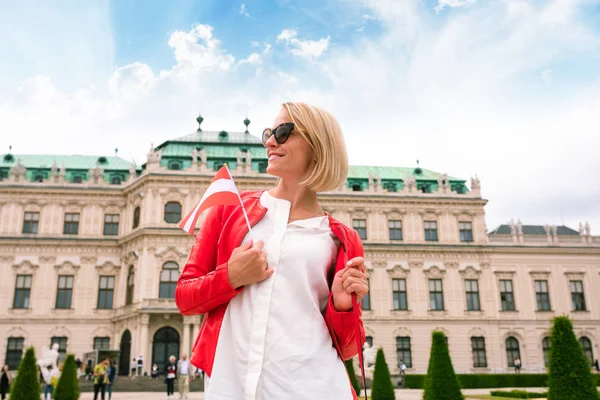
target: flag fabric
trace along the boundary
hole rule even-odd
[[[194,230],[200,215],[205,210],[216,205],[243,205],[239,193],[226,165],[224,165],[217,173],[201,199],[194,208],[181,222],[179,227],[193,236]]]

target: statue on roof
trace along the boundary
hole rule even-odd
[[[579,221],[579,233],[582,237],[584,234],[584,226],[581,221],[580,223]]]
[[[57,174],[58,170],[57,164],[55,160],[51,168],[51,176],[55,176]]]
[[[551,234],[551,229],[550,225],[546,224],[544,227],[545,231],[547,236],[550,236]]]
[[[243,154],[241,150],[238,150],[237,159],[236,167],[238,167],[242,166],[242,164]]]
[[[129,171],[130,177],[135,177],[137,173],[137,171],[136,173],[137,167],[135,161],[136,160],[132,160],[131,165],[130,163]]]
[[[444,173],[443,176],[443,183],[444,187],[448,188],[449,186],[449,179],[447,173]]]
[[[60,171],[60,173],[59,174],[64,177],[66,174],[66,167],[64,161],[63,162],[61,166]]]
[[[477,175],[473,178],[471,178],[471,190],[480,189],[480,180],[479,180]]]
[[[25,177],[26,168],[21,164],[20,159],[17,159],[17,163],[10,169],[10,174],[14,177],[15,181],[19,181],[20,179]]]
[[[373,175],[371,171],[369,171],[368,176],[368,184],[370,189],[373,188],[374,184],[374,182]]]
[[[377,183],[377,187],[378,189],[382,189],[382,180],[379,173],[378,172],[375,176],[375,178]]]
[[[160,162],[162,155],[162,149],[157,151],[155,149],[152,143],[151,142],[151,146],[149,151],[147,154],[147,162],[150,163],[160,163]]]
[[[246,169],[248,172],[251,171],[252,163],[252,157],[249,149],[246,153]]]
[[[201,160],[201,164],[205,166],[207,165],[207,159],[206,150],[203,148],[198,152]]]
[[[586,221],[585,227],[585,231],[587,236],[591,236],[591,231],[590,224]]]
[[[97,164],[95,168],[91,170],[90,171],[90,175],[94,184],[98,184],[103,182],[104,174],[104,170]]]
[[[509,225],[511,229],[511,233],[512,235],[516,235],[517,234],[516,225],[513,218],[512,220],[511,218],[511,222],[510,220]]]
[[[192,156],[193,164],[197,164],[198,160],[198,150],[194,147],[192,151]]]
[[[557,225],[552,225],[551,227],[553,235],[553,236],[557,236]]]
[[[523,235],[522,225],[520,219],[518,219],[516,224],[517,232],[518,235]]]
[[[441,190],[443,186],[443,178],[441,174],[438,174],[437,179],[438,191],[442,191]]]

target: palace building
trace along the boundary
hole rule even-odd
[[[120,350],[119,372],[127,375],[132,358],[143,355],[147,372],[155,361],[161,368],[170,355],[189,354],[202,322],[201,316],[185,317],[179,313],[173,299],[176,282],[186,262],[194,238],[178,228],[178,223],[198,201],[218,168],[227,162],[240,190],[271,188],[277,180],[266,174],[266,152],[259,139],[248,133],[249,120],[245,119],[246,132],[202,131],[202,116],[196,131],[150,148],[145,165],[137,166],[115,156],[0,154],[0,357],[15,370],[26,348],[33,345],[39,355],[42,348],[58,342],[61,354],[72,353],[79,357],[93,349]],[[600,237],[591,235],[589,225],[574,230],[564,226],[533,226],[512,222],[487,232],[485,220],[485,204],[477,177],[468,181],[418,167],[351,166],[346,184],[336,190],[318,195],[325,210],[358,231],[363,240],[370,291],[362,306],[368,342],[384,349],[392,374],[397,374],[399,360],[404,360],[410,373],[426,373],[432,330],[444,330],[457,373],[494,373],[511,371],[515,358],[522,360],[523,372],[543,372],[548,361],[550,319],[565,314],[572,318],[576,334],[591,363],[600,353]]]

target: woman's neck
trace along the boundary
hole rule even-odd
[[[317,200],[317,193],[309,189],[305,186],[292,183],[280,180],[277,186],[269,192],[273,197],[289,201],[291,203],[290,212],[290,220],[303,219],[323,215],[323,212]]]

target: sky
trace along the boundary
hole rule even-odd
[[[579,222],[589,221],[594,235],[600,232],[600,0],[378,0],[136,1],[74,1],[49,2],[0,0],[0,155],[12,146],[14,154],[80,154],[117,155],[143,164],[149,147],[195,131],[198,112],[203,113],[203,130],[243,131],[246,115],[251,121],[250,132],[257,136],[271,124],[283,101],[304,101],[325,108],[337,117],[344,131],[351,164],[394,166],[419,166],[468,180],[476,174],[481,182],[488,230],[513,218],[525,224],[563,224],[578,229]]]

